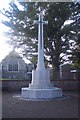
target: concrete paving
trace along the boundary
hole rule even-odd
[[[79,97],[77,93],[75,92],[63,92],[63,96],[62,98],[58,98],[49,100],[29,100],[21,99],[19,95],[20,95],[20,93],[14,92],[3,92],[2,95],[2,118],[79,118],[78,103],[78,97]]]

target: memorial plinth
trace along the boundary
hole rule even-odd
[[[32,81],[28,88],[26,87],[27,88],[22,88],[21,91],[21,95],[23,98],[30,99],[45,99],[52,98],[61,97],[62,95],[62,89],[60,88],[55,87],[51,84],[50,79],[50,73],[49,69],[46,69],[44,63],[44,50],[43,35],[43,24],[47,24],[47,21],[43,21],[43,13],[41,12],[39,16],[39,21],[35,21],[35,23],[39,24],[38,31],[38,61],[36,70],[33,70],[32,73]]]

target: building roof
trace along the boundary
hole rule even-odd
[[[20,58],[21,59],[23,58],[19,55],[18,51],[17,53],[14,49],[1,61],[1,63],[6,59],[11,57],[16,58]]]
[[[8,58],[9,56],[12,57],[10,56],[16,57],[20,57],[20,58],[22,57],[18,54],[20,53],[17,53],[14,49],[8,54]]]

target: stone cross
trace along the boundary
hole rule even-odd
[[[45,68],[44,61],[44,48],[43,35],[43,24],[48,24],[48,21],[43,21],[43,11],[41,11],[39,15],[39,20],[38,21],[34,21],[34,23],[38,24],[38,58],[37,69],[44,69]]]
[[[29,88],[25,87],[27,88],[22,88],[22,96],[23,98],[32,99],[39,99],[37,100],[41,99],[45,99],[52,98],[61,97],[62,95],[62,90],[61,88],[53,87],[53,86],[50,81],[50,70],[45,68],[44,61],[44,52],[43,37],[43,24],[49,23],[47,21],[43,21],[43,12],[41,11],[39,15],[39,20],[35,22],[38,24],[38,59],[37,68],[36,70],[32,70],[32,80],[30,84],[29,83]]]

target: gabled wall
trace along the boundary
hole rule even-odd
[[[2,78],[17,79],[27,79],[27,77],[29,77],[27,73],[28,71],[28,68],[29,69],[31,69],[31,70],[30,70],[29,71],[31,71],[33,70],[32,69],[32,67],[30,68],[31,65],[30,66],[27,64],[25,62],[19,54],[14,50],[10,52],[9,55],[8,55],[2,60],[1,65],[2,63],[2,68],[1,73],[2,71]],[[14,66],[15,68],[17,64],[17,69],[14,68]]]

